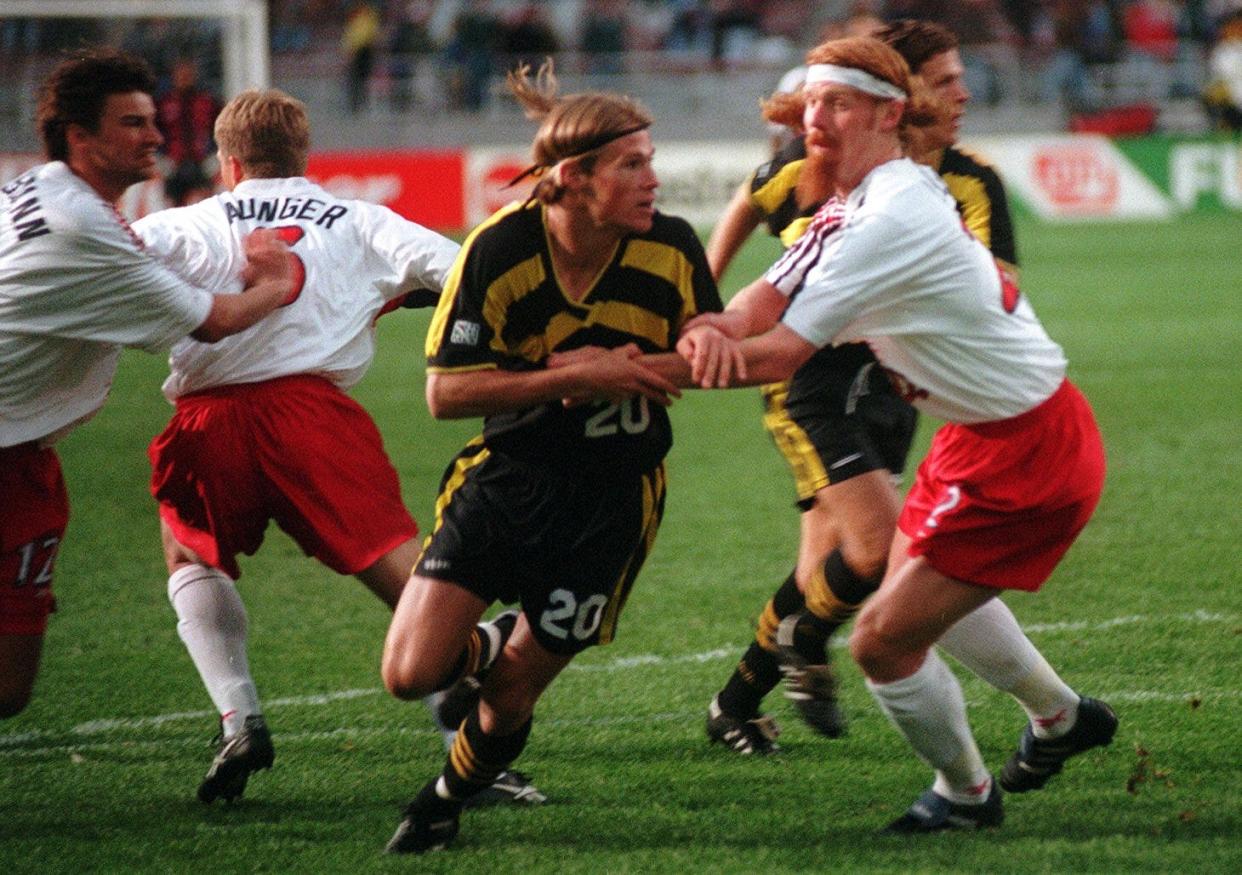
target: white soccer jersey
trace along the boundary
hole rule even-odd
[[[1027,411],[1051,396],[1065,377],[1066,360],[1060,347],[1048,337],[1027,301],[1003,285],[998,268],[989,251],[966,230],[945,187],[934,172],[905,158],[876,167],[848,197],[839,229],[823,222],[824,233],[808,233],[766,273],[766,279],[792,299],[781,321],[816,347],[865,340],[908,400],[930,414],[949,421],[971,423],[1005,419]]]
[[[154,351],[164,349],[202,324],[212,308],[212,295],[188,285],[145,253],[139,239],[114,209],[62,162],[52,162],[36,168],[0,188],[0,447],[38,440],[50,443],[96,411],[106,399],[122,346],[139,347]]]
[[[416,288],[440,290],[459,248],[456,243],[398,216],[388,208],[360,201],[337,198],[305,178],[245,179],[233,190],[190,206],[153,213],[134,224],[150,251],[193,283],[215,291],[233,293],[242,289],[243,238],[256,228],[275,228],[299,261],[295,298],[250,328],[211,345],[190,340],[176,344],[170,357],[171,372],[163,387],[168,399],[215,386],[256,382],[294,374],[320,374],[347,390],[363,376],[374,355],[374,321],[386,303]]]

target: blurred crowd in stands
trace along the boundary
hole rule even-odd
[[[382,104],[393,110],[479,111],[487,106],[503,72],[519,62],[556,55],[560,69],[586,75],[767,68],[776,70],[799,63],[801,52],[829,35],[864,32],[879,23],[905,16],[939,21],[959,34],[971,90],[981,103],[1057,101],[1076,114],[1099,111],[1126,100],[1199,99],[1216,125],[1236,130],[1242,125],[1242,0],[542,0],[269,0],[273,64],[327,65],[342,81],[342,106],[354,113]],[[119,42],[152,60],[171,94],[177,91],[177,63],[186,57],[199,58],[198,79],[219,82],[218,28],[210,23],[168,19],[147,19],[107,25],[84,19],[0,19],[0,51],[46,50],[100,38],[91,28],[124,26]],[[187,102],[177,124],[197,111]]]

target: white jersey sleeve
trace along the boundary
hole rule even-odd
[[[104,402],[122,346],[163,350],[198,327],[207,317],[213,304],[211,295],[188,284],[143,251],[142,243],[116,211],[61,162],[41,166],[6,185],[0,198],[0,446],[43,439],[90,415]]]
[[[769,272],[768,279],[792,299],[781,321],[815,346],[866,341],[904,396],[921,409],[946,420],[970,423],[1004,419],[1025,412],[1052,395],[1064,378],[1066,365],[1062,350],[1047,335],[1027,301],[1005,285],[991,253],[964,228],[950,195],[933,172],[904,158],[877,167],[849,197],[840,230],[824,238],[818,249],[811,239],[797,261],[795,249],[787,255],[784,273]]]
[[[386,304],[418,288],[440,291],[460,247],[451,240],[404,219],[387,208],[355,200],[338,198],[301,177],[245,180],[233,190],[191,206],[149,215],[134,225],[154,252],[181,275],[216,291],[231,293],[240,290],[244,237],[257,228],[274,228],[287,243],[296,262],[296,287],[291,300],[248,330],[210,345],[186,340],[174,346],[164,390],[169,399],[215,386],[262,381],[295,374],[317,374],[348,390],[362,377],[374,356],[374,322]]]

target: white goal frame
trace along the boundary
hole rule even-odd
[[[30,18],[34,19],[65,18],[101,19],[186,18],[216,20],[221,21],[222,85],[225,100],[248,88],[266,88],[270,86],[270,55],[267,20],[268,11],[266,0],[3,0],[0,11],[4,18]]]

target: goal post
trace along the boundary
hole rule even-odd
[[[134,19],[185,18],[219,21],[221,26],[222,84],[226,99],[247,88],[267,88],[270,84],[270,64],[266,0],[4,0],[0,7],[0,16],[6,19],[25,18]]]

